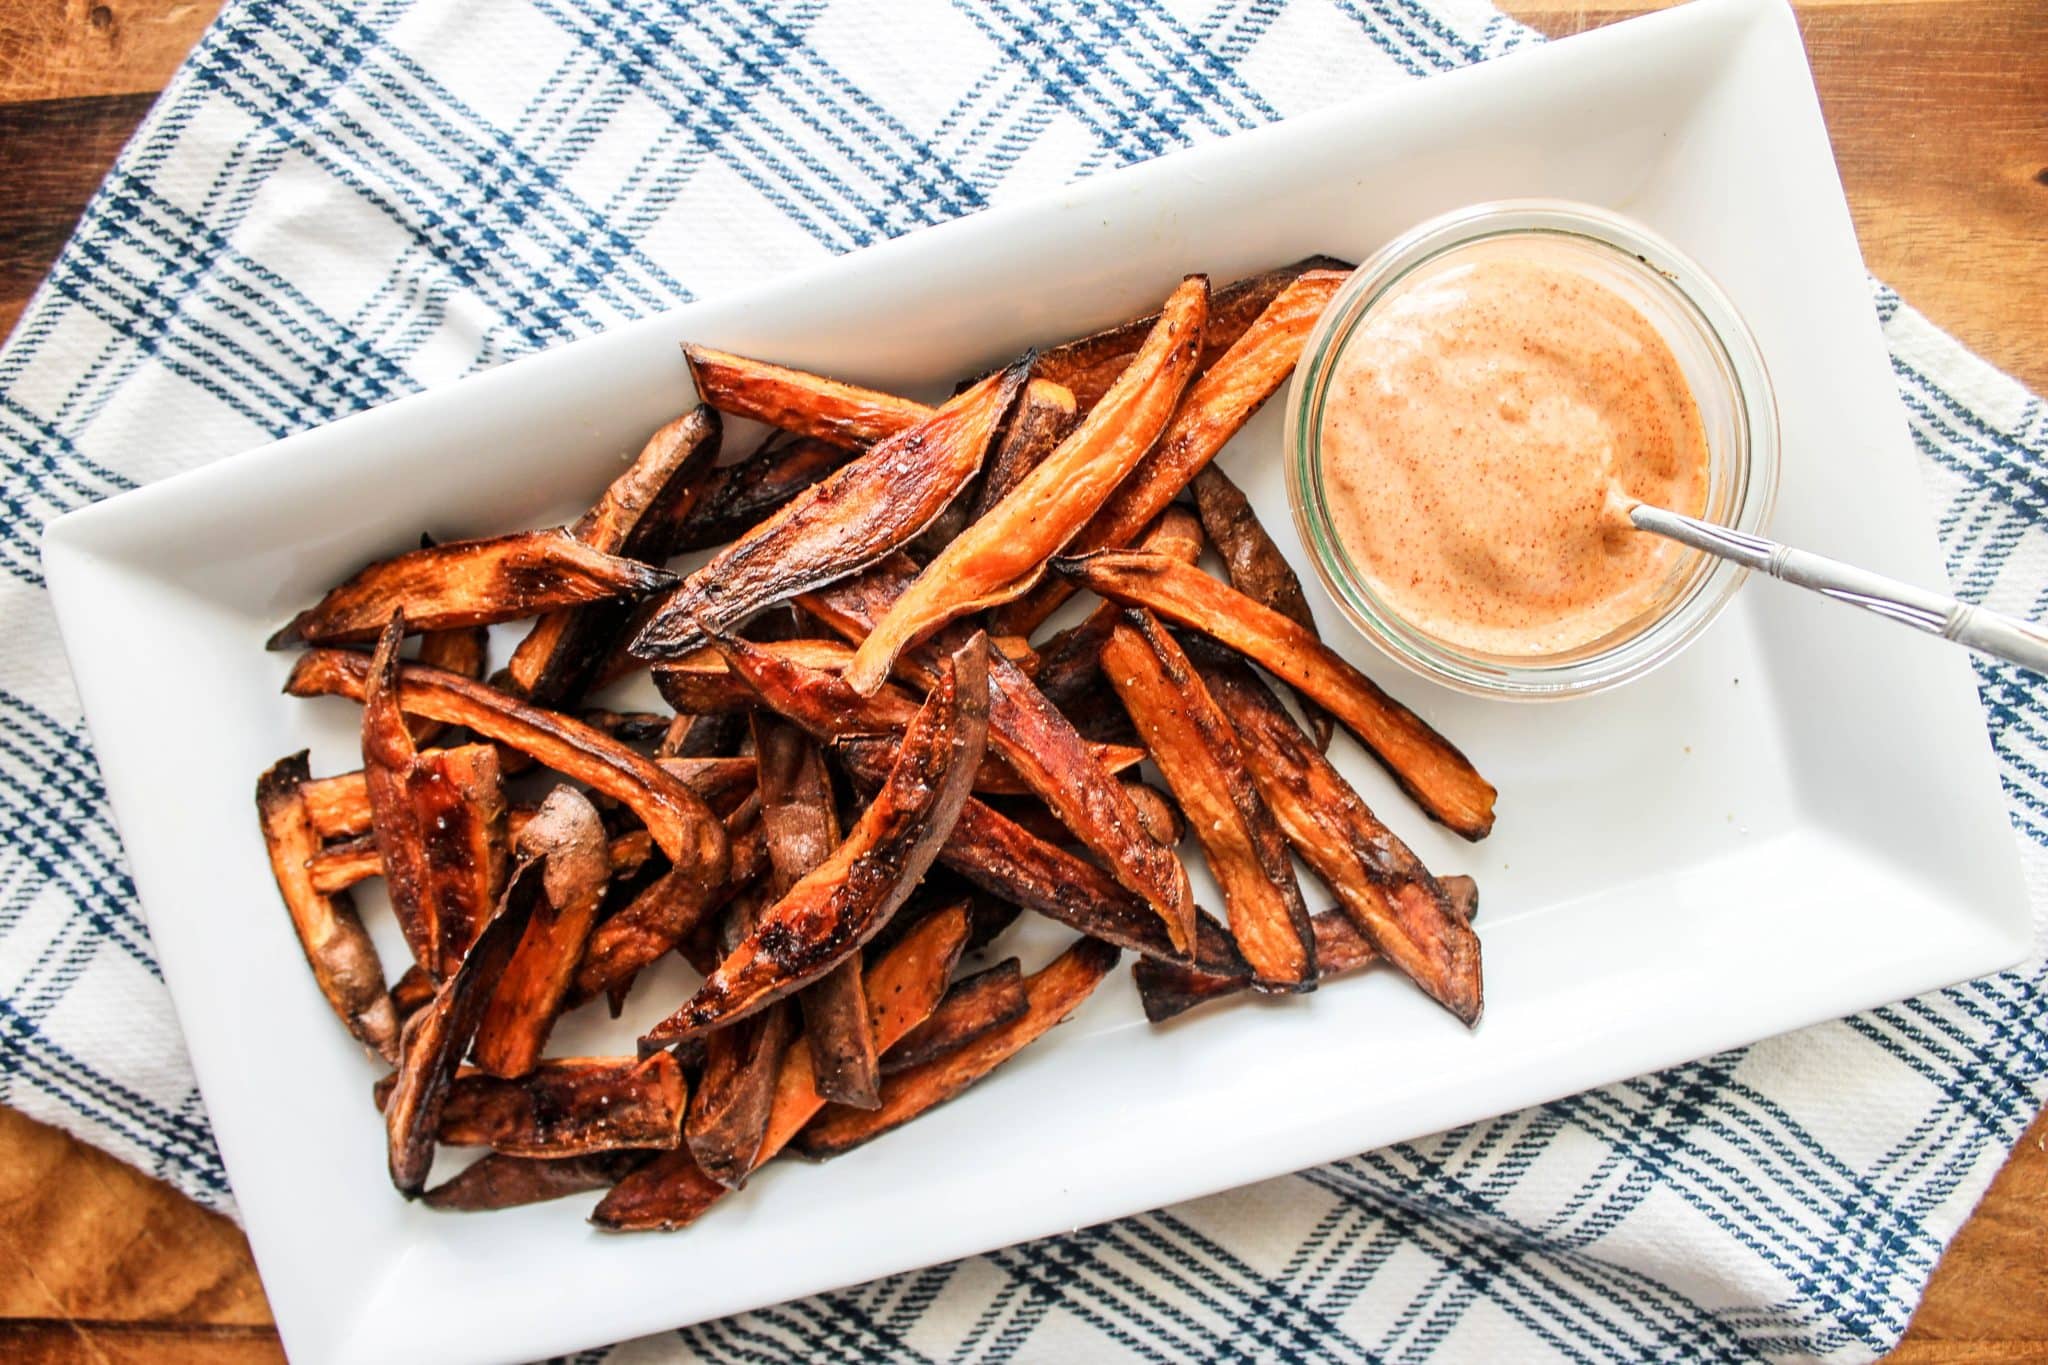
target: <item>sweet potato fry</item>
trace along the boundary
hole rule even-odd
[[[1290,619],[1317,639],[1321,638],[1297,575],[1259,520],[1245,495],[1220,467],[1212,463],[1195,474],[1192,485],[1204,532],[1222,556],[1230,583],[1237,590]],[[1334,734],[1334,720],[1310,700],[1296,694],[1320,750],[1327,750]]]
[[[899,654],[953,619],[1014,598],[1031,587],[1043,573],[1046,560],[1064,547],[1151,446],[1173,410],[1197,360],[1208,309],[1207,279],[1192,275],[1172,295],[1140,353],[1095,411],[997,504],[977,520],[924,569],[862,641],[844,675],[857,691],[870,694],[883,683]]]
[[[1140,958],[1133,966],[1133,975],[1148,1022],[1161,1023],[1205,1002],[1235,995],[1253,987],[1249,971],[1227,976],[1209,976],[1178,964]],[[1319,972],[1324,979],[1361,970],[1381,958],[1345,910],[1333,909],[1312,916]],[[1469,877],[1455,876],[1441,879],[1454,913],[1468,923],[1477,908],[1476,884]]]
[[[836,1105],[827,1106],[798,1136],[799,1149],[812,1156],[837,1155],[890,1131],[958,1095],[1077,1010],[1117,962],[1120,950],[1094,939],[1082,938],[1025,983],[1027,1010],[1015,1020],[988,1031],[959,1048],[884,1079],[881,1107],[870,1112]]]
[[[301,643],[334,644],[375,640],[395,609],[403,608],[411,632],[440,631],[520,619],[561,606],[650,592],[674,584],[674,576],[661,569],[591,549],[560,528],[485,539],[438,544],[371,564],[271,636],[269,647],[275,649]]]
[[[482,626],[427,632],[420,637],[416,658],[423,664],[474,679],[484,677],[488,656],[488,629]],[[408,718],[407,724],[416,744],[425,745],[447,728],[440,722],[416,716]]]
[[[257,808],[275,879],[321,994],[355,1038],[390,1061],[397,1058],[399,1023],[374,945],[345,893],[326,893],[315,888],[309,864],[319,844],[302,792],[309,775],[308,754],[303,751],[278,761],[259,778],[256,789]]]
[[[473,1056],[481,1071],[500,1078],[520,1077],[534,1069],[563,1002],[597,917],[610,874],[606,839],[600,818],[591,803],[571,786],[556,787],[521,833],[518,847],[523,860],[541,859],[547,864],[542,890],[517,949],[499,981],[474,1039]]]
[[[793,1004],[783,999],[702,1037],[704,1056],[699,1082],[684,1123],[683,1139],[698,1169],[722,1184],[737,1188],[752,1169],[764,1135],[781,1060],[797,1027]],[[719,946],[727,953],[755,929],[768,904],[751,900],[735,902],[729,909]]]
[[[886,1050],[930,1015],[944,994],[968,933],[966,907],[957,905],[921,921],[864,971],[864,993],[869,1008],[868,1027],[879,1048]],[[729,1190],[701,1171],[685,1148],[662,1154],[620,1182],[591,1215],[593,1224],[615,1230],[676,1230],[693,1222]],[[785,1051],[764,1136],[754,1162],[756,1168],[779,1152],[827,1102],[817,1091],[808,1046],[792,1045]]]
[[[1197,663],[1211,695],[1241,739],[1251,775],[1290,843],[1384,956],[1466,1024],[1475,1024],[1482,1007],[1481,954],[1478,937],[1452,910],[1443,889],[1415,855],[1367,806],[1247,665],[1212,648]]]
[[[526,753],[554,771],[581,782],[632,809],[672,863],[711,883],[723,879],[726,857],[722,828],[700,797],[655,762],[580,722],[545,710],[471,680],[414,664],[402,665],[400,704],[407,711],[460,725]],[[284,690],[295,696],[341,695],[360,701],[367,687],[369,658],[350,651],[314,648],[300,657]]]
[[[1038,377],[1067,386],[1083,412],[1094,406],[1126,368],[1157,320],[1158,314],[1149,314],[1041,352],[1035,372]],[[1286,286],[1308,270],[1350,271],[1351,265],[1331,257],[1318,256],[1235,281],[1214,293],[1200,368],[1209,369],[1243,334]]]
[[[658,566],[671,556],[679,526],[704,495],[720,444],[721,423],[712,409],[700,406],[658,429],[632,464],[611,483],[595,505],[569,529],[570,534],[595,550]],[[511,655],[501,686],[533,701],[552,705],[581,694],[595,676],[632,612],[631,601],[613,600],[551,611],[541,617]]]
[[[483,745],[421,751],[416,748],[398,701],[399,648],[404,631],[402,610],[395,610],[372,661],[363,710],[364,789],[372,816],[372,830],[394,913],[416,960],[439,980],[452,972],[488,917],[501,891],[506,861],[505,808],[495,749]]]
[[[955,983],[932,1015],[895,1045],[881,1061],[881,1074],[890,1075],[915,1067],[960,1048],[996,1028],[1012,1023],[1026,1012],[1028,1002],[1019,960],[1010,958]]]
[[[759,802],[751,797],[723,821],[729,852],[726,875],[713,882],[687,869],[674,869],[638,893],[629,904],[597,925],[585,949],[568,1002],[572,1005],[595,996],[623,992],[640,970],[669,951],[737,891],[755,879],[765,858],[758,834]]]
[[[1062,386],[1034,376],[1025,387],[988,462],[968,518],[978,519],[1003,499],[1064,440],[1077,420],[1077,405],[1073,394]]]
[[[1429,814],[1466,839],[1481,839],[1491,830],[1496,792],[1454,745],[1295,622],[1195,569],[1153,554],[1100,552],[1059,562],[1060,572],[1109,599],[1148,609],[1177,624],[1195,630],[1248,657],[1331,713],[1352,732]]]
[[[419,1009],[430,1003],[438,987],[438,982],[424,969],[414,962],[391,986],[391,998],[401,1024]],[[379,1105],[381,1111],[384,1100],[380,1096]]]
[[[924,404],[812,374],[694,344],[684,344],[684,355],[700,400],[727,414],[752,419],[804,436],[852,449],[879,443],[929,419],[933,410]]]
[[[459,1073],[450,1086],[437,1129],[437,1142],[447,1146],[482,1146],[504,1155],[555,1159],[621,1149],[667,1149],[678,1145],[688,1089],[675,1057],[663,1051],[645,1059],[608,1057],[549,1059],[518,1079],[502,1079],[481,1071]]]
[[[702,758],[735,754],[746,731],[745,718],[740,716],[677,714],[656,750],[659,758],[683,757]]]
[[[1185,953],[1190,948],[1195,908],[1186,872],[1172,850],[1152,839],[1100,750],[1081,737],[1063,714],[1008,659],[996,657],[990,663],[990,735],[997,754],[1091,851],[1101,858],[1118,881],[1144,899],[1159,914],[1175,947]],[[887,619],[917,586],[902,557],[891,557],[860,576],[859,582],[807,596],[807,608],[853,639]],[[934,648],[950,648],[955,629],[891,662],[921,681],[929,676]],[[977,783],[977,790],[994,791],[992,784]],[[851,676],[842,676],[842,686],[852,689]]]
[[[672,549],[678,553],[714,548],[737,538],[852,458],[851,449],[806,436],[786,441],[772,441],[739,462],[711,471],[704,496],[676,532]]]
[[[533,1158],[488,1154],[443,1183],[425,1192],[419,1201],[426,1206],[444,1211],[481,1212],[522,1206],[609,1187],[646,1162],[652,1154],[639,1150],[621,1150],[558,1158]]]
[[[666,701],[682,715],[740,715],[757,704],[757,698],[731,671],[722,653],[712,645],[707,645],[675,661],[654,665],[650,676]],[[838,675],[852,656],[851,646],[822,638],[751,643],[756,647],[820,672]],[[916,699],[905,693],[884,687],[867,699],[845,688],[850,704],[861,706],[862,724],[876,732],[901,728],[918,706]],[[993,648],[1029,673],[1036,665],[1036,654],[1023,640],[1014,637],[990,641]]]
[[[1121,616],[1121,610],[1115,603],[1101,603],[1086,619],[1048,639],[1041,651],[1041,666],[1037,681],[1044,695],[1064,708],[1100,680],[1100,651]],[[1198,562],[1206,545],[1203,529],[1195,514],[1179,506],[1168,506],[1139,545],[1144,551],[1167,555],[1191,565]]]
[[[1263,987],[1282,990],[1311,990],[1317,982],[1312,930],[1283,836],[1259,795],[1240,742],[1179,646],[1148,612],[1130,611],[1104,648],[1104,668],[1146,740],[1155,761],[1181,805],[1226,900],[1231,932]]]
[[[1171,847],[1179,844],[1187,832],[1186,818],[1168,796],[1143,782],[1132,781],[1124,783],[1126,792],[1142,824],[1153,839],[1163,845]]]
[[[453,975],[442,984],[431,1001],[409,1018],[402,1033],[396,1081],[385,1110],[390,1172],[395,1187],[409,1198],[421,1191],[431,1165],[435,1139],[448,1090],[494,992],[543,895],[546,858],[523,861],[510,876],[503,901]]]
[[[1191,384],[1160,440],[1072,540],[1069,553],[1128,546],[1285,382],[1295,366],[1310,329],[1344,279],[1340,273],[1314,271],[1294,279],[1231,348]],[[1071,594],[1073,587],[1054,578],[997,613],[1000,628],[1029,635]]]
[[[856,572],[910,541],[932,521],[982,463],[994,431],[1024,380],[1021,362],[956,397],[924,421],[883,442],[807,490],[689,576],[631,641],[631,652],[646,659],[676,659],[702,643],[708,631],[731,627],[761,608]]]
[[[761,775],[762,827],[777,893],[782,895],[821,864],[839,842],[839,828],[830,775],[816,743],[801,727],[771,714],[756,713],[754,728],[756,756]],[[817,1083],[827,1098],[866,1108],[878,1102],[879,1071],[875,1044],[869,1028],[859,959],[851,956],[797,995]]]
[[[643,1047],[658,1046],[707,1032],[811,983],[864,943],[914,889],[956,823],[983,751],[988,727],[988,639],[979,633],[950,660],[952,665],[905,734],[891,774],[838,849],[769,910],[760,926],[720,963],[694,998],[642,1039]]]

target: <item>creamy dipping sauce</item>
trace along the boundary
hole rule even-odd
[[[1323,489],[1329,517],[1350,560],[1387,608],[1455,648],[1512,658],[1553,655],[1596,642],[1657,606],[1688,550],[1630,527],[1626,511],[1637,500],[1700,516],[1708,493],[1708,447],[1698,406],[1669,344],[1637,309],[1612,288],[1524,243],[1494,242],[1459,248],[1419,269],[1371,307],[1334,364],[1321,427]]]

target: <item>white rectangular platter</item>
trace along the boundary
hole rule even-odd
[[[1531,1104],[2009,965],[2026,952],[2028,913],[1968,664],[1959,652],[1768,584],[1752,584],[1704,641],[1664,672],[1612,696],[1541,709],[1463,699],[1404,676],[1351,633],[1309,575],[1284,505],[1275,402],[1223,457],[1301,570],[1331,641],[1453,737],[1501,789],[1497,834],[1469,847],[1433,829],[1344,738],[1335,752],[1366,795],[1435,868],[1479,877],[1489,1011],[1470,1034],[1391,973],[1336,984],[1301,1000],[1224,1008],[1162,1030],[1146,1026],[1122,972],[1071,1021],[956,1103],[823,1169],[783,1162],[681,1236],[604,1236],[583,1223],[590,1198],[484,1216],[437,1215],[392,1193],[369,1091],[375,1072],[315,992],[270,879],[250,806],[254,775],[282,754],[310,745],[316,774],[357,767],[354,707],[279,696],[290,658],[262,651],[266,633],[344,574],[429,532],[444,538],[556,523],[583,506],[654,427],[692,402],[676,342],[687,337],[929,397],[969,371],[1154,306],[1184,272],[1227,278],[1320,251],[1356,258],[1428,215],[1474,201],[1531,194],[1578,198],[1638,216],[1701,261],[1754,324],[1782,401],[1786,470],[1776,528],[1785,538],[1927,583],[1941,571],[1847,212],[1791,14],[1768,0],[1708,0],[1156,161],[585,340],[74,513],[48,533],[47,572],[131,866],[286,1346],[302,1362],[529,1358],[643,1333],[1105,1220]],[[1024,949],[1040,958],[1061,936],[1040,926]]]

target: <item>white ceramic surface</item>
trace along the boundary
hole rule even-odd
[[[1473,1034],[1385,972],[1296,1000],[1211,1010],[1163,1030],[1146,1026],[1122,972],[1069,1023],[954,1105],[822,1169],[779,1162],[692,1231],[673,1236],[601,1236],[582,1222],[589,1198],[485,1216],[438,1215],[392,1194],[368,1089],[378,1070],[344,1035],[313,988],[269,878],[250,804],[254,775],[281,754],[311,745],[316,773],[356,766],[353,706],[280,697],[288,657],[262,652],[266,632],[364,560],[414,541],[556,522],[584,504],[652,428],[690,401],[676,342],[689,337],[929,396],[964,372],[1154,304],[1187,269],[1228,277],[1320,250],[1357,258],[1411,223],[1467,201],[1546,194],[1613,206],[1666,234],[1716,275],[1753,324],[1779,387],[1787,456],[1777,532],[1915,581],[1939,582],[1940,566],[1844,202],[1791,14],[1771,0],[1708,0],[1150,163],[577,343],[74,513],[49,530],[45,565],[133,872],[286,1347],[301,1362],[528,1358],[612,1340],[1089,1224],[1524,1106],[2009,965],[2027,950],[2028,914],[1968,664],[1960,651],[1759,583],[1684,658],[1638,686],[1543,712],[1458,697],[1408,677],[1350,633],[1299,555],[1283,495],[1277,411],[1262,414],[1223,458],[1297,562],[1332,640],[1457,740],[1501,789],[1498,834],[1475,848],[1437,833],[1344,738],[1338,761],[1433,866],[1480,878],[1489,1009]],[[686,985],[676,976],[639,993],[640,1019],[664,1013]],[[622,1036],[579,1016],[564,1042]],[[1062,935],[1031,925],[1026,955],[1042,957]],[[1132,1132],[1173,1133],[1170,1162]]]

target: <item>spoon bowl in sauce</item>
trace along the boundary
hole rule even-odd
[[[1603,210],[1551,200],[1478,205],[1422,224],[1369,259],[1337,295],[1309,338],[1286,409],[1289,490],[1299,528],[1325,584],[1353,622],[1389,654],[1424,675],[1474,694],[1544,700],[1596,692],[1649,672],[1698,636],[1726,604],[1744,570],[1632,528],[1628,508],[1644,501],[1753,533],[1767,525],[1778,479],[1777,419],[1764,363],[1741,317],[1698,267],[1647,229]]]

